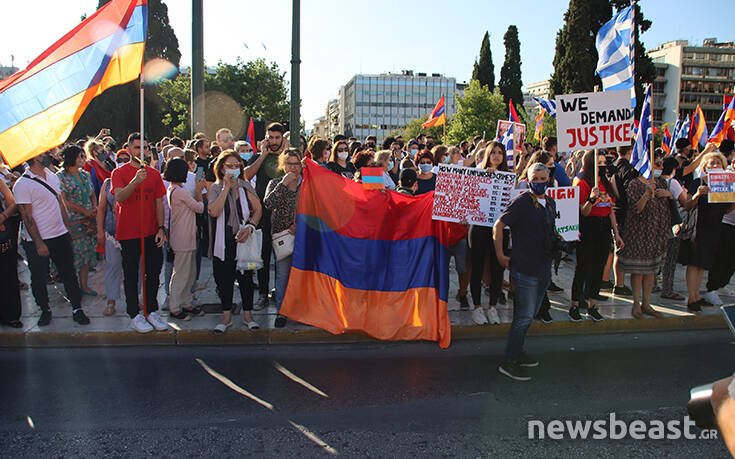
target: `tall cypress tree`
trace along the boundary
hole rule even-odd
[[[99,96],[92,100],[70,135],[70,140],[90,135],[96,135],[103,126],[111,129],[112,135],[119,140],[124,140],[130,132],[139,131],[140,118],[139,99],[139,81],[135,80],[128,83],[110,88]],[[161,0],[148,0],[148,26],[144,56],[144,62],[157,57],[164,59],[179,67],[181,55],[178,40],[169,22],[167,5]],[[161,120],[167,111],[158,95],[157,86],[146,86],[145,121],[146,137],[152,139],[161,137],[167,133],[168,128],[162,124]],[[99,0],[98,9],[107,4],[111,0]]]
[[[493,92],[495,87],[494,68],[490,47],[489,37],[489,33],[486,31],[482,41],[479,59],[475,61],[473,70],[472,79],[478,80],[481,86],[487,86],[490,91]]]
[[[523,105],[523,100],[522,87],[521,68],[520,45],[517,27],[511,24],[504,35],[505,53],[505,60],[500,72],[499,89],[503,96],[506,106],[511,98],[515,105]]]
[[[551,88],[552,94],[561,94],[593,91],[595,85],[601,85],[601,81],[595,73],[598,57],[595,41],[597,33],[602,25],[612,17],[612,9],[609,0],[570,0],[568,9],[564,15],[564,27],[557,33],[556,44],[556,50],[553,62],[554,72],[551,78]]]

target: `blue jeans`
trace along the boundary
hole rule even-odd
[[[285,291],[288,283],[292,261],[292,255],[280,261],[276,261],[275,282],[277,309],[280,311],[281,304],[285,295]]]
[[[539,309],[550,283],[550,278],[543,279],[516,272],[511,271],[511,277],[514,287],[514,304],[513,319],[510,328],[506,346],[505,360],[509,362],[514,361],[522,354],[526,333]]]

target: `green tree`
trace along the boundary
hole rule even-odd
[[[479,60],[475,60],[472,77],[473,80],[478,80],[481,86],[487,86],[490,92],[494,91],[495,85],[494,66],[492,60],[489,37],[489,33],[486,31],[481,44]]]
[[[505,107],[502,96],[499,92],[491,93],[487,86],[481,85],[479,81],[473,79],[465,90],[464,95],[457,98],[457,111],[452,122],[448,127],[447,136],[449,143],[455,144],[481,134],[485,133],[486,139],[494,139],[498,119],[505,119]]]
[[[637,102],[636,107],[636,117],[638,117],[642,108],[644,92],[643,85],[647,83],[652,83],[655,78],[655,67],[651,58],[647,55],[645,47],[643,43],[640,39],[640,34],[645,32],[651,28],[652,21],[645,18],[643,14],[639,3],[635,3],[635,54],[634,65],[635,73],[634,77],[635,83],[635,89]],[[610,0],[612,5],[619,11],[630,5],[630,1]]]
[[[437,143],[442,142],[442,137],[444,128],[441,126],[434,126],[426,129],[422,128],[422,124],[428,119],[428,115],[425,115],[419,118],[413,119],[406,123],[403,128],[395,131],[389,134],[394,137],[400,135],[403,137],[406,142],[411,139],[415,139],[420,134],[430,135],[435,138]],[[448,128],[452,124],[448,123]]]
[[[139,92],[139,81],[135,80],[128,83],[110,88],[91,102],[71,133],[71,139],[97,134],[102,127],[110,128],[113,136],[122,140],[131,132],[139,130],[140,119]],[[161,0],[148,0],[148,26],[144,56],[144,63],[156,57],[170,62],[178,69],[181,55],[175,33],[169,22],[167,5]],[[166,131],[161,121],[168,109],[158,95],[158,86],[147,86],[145,90],[145,121],[146,137],[157,138],[165,135]],[[99,0],[98,9],[108,3],[111,0]]]
[[[288,119],[289,107],[287,83],[285,79],[285,72],[281,72],[276,63],[267,63],[263,58],[245,63],[239,57],[235,64],[218,63],[215,75],[206,74],[204,82],[205,90],[205,107],[210,106],[210,98],[216,109],[205,110],[205,123],[208,136],[212,137],[215,131],[221,127],[229,127],[235,134],[244,132],[246,123],[252,117],[268,121],[283,121]],[[179,75],[176,79],[165,81],[160,84],[159,96],[168,110],[162,117],[162,123],[167,133],[188,137],[190,130],[190,79],[188,75]],[[223,101],[234,106],[238,112],[238,116],[221,118],[217,105]]]
[[[518,36],[518,31],[516,25],[510,25],[504,36],[505,52],[505,60],[500,73],[500,78],[498,86],[503,97],[506,106],[511,98],[514,100],[514,105],[522,107],[523,99],[521,69],[520,44]]]
[[[600,79],[595,73],[598,57],[595,40],[600,27],[612,17],[612,9],[608,0],[570,0],[568,9],[564,15],[564,24],[562,28],[557,34],[555,55],[553,60],[554,72],[551,78],[551,89],[552,95],[593,91],[595,85],[601,85]]]

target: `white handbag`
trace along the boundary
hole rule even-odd
[[[264,265],[262,259],[262,229],[257,229],[251,234],[245,242],[239,243],[237,245],[236,261],[237,265],[236,269],[240,272],[256,270],[261,269]]]
[[[274,234],[273,233],[272,240],[273,249],[277,260],[280,261],[292,255],[294,250],[295,236],[291,234],[288,230],[285,230]]]

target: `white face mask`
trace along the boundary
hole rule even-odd
[[[337,155],[340,160],[346,160],[349,154],[349,152],[345,151],[343,152],[338,152],[338,154]]]

